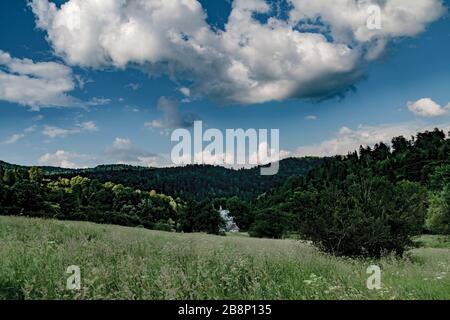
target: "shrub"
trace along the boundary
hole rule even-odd
[[[200,202],[196,201],[192,201],[186,206],[182,207],[179,213],[179,224],[177,227],[178,231],[187,232],[205,232],[210,234],[214,234],[218,235],[222,226],[224,222],[220,215],[219,210],[215,209],[209,200],[205,200]]]
[[[385,178],[357,177],[350,176],[344,182],[327,186],[320,190],[312,190],[296,193],[294,203],[299,216],[300,226],[300,233],[309,240],[311,240],[323,250],[337,255],[378,257],[391,252],[401,255],[412,243],[411,237],[420,233],[424,225],[425,215],[426,192],[419,184],[410,182],[400,182],[395,186]]]
[[[276,211],[272,209],[262,209],[256,213],[256,220],[252,225],[249,230],[249,234],[251,237],[268,238],[281,239],[285,235],[287,231],[287,227],[285,214],[281,211]]]
[[[427,218],[426,223],[426,228],[433,233],[438,234],[450,234],[450,186],[446,186],[441,192],[432,193],[429,198],[429,206]]]

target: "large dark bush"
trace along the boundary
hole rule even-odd
[[[250,236],[254,237],[265,238],[281,239],[285,235],[289,229],[285,213],[281,211],[275,210],[272,208],[257,210],[255,221],[250,228],[249,231]]]
[[[217,235],[220,233],[220,229],[223,224],[223,221],[220,215],[219,210],[212,205],[211,201],[207,200],[201,201],[196,201],[194,200],[181,208],[179,213],[178,226],[178,231],[185,232],[204,232]]]
[[[426,209],[426,191],[419,184],[411,182],[401,182],[395,185],[385,178],[349,176],[345,181],[323,187],[320,191],[314,189],[295,193],[294,203],[299,216],[299,226],[301,234],[306,238],[312,241],[325,251],[338,255],[379,257],[384,254],[393,252],[401,256],[412,243],[411,237],[421,233],[424,222]]]

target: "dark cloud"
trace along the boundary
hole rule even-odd
[[[148,127],[152,128],[165,130],[170,129],[185,128],[189,128],[193,127],[195,121],[201,120],[200,116],[194,113],[184,112],[180,112],[180,104],[178,100],[166,97],[161,97],[158,102],[157,108],[163,113],[163,117],[161,119],[155,120],[150,121],[145,124]]]

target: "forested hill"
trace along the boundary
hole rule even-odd
[[[104,165],[88,169],[66,169],[51,167],[42,167],[46,176],[53,178],[57,177],[68,178],[79,176],[85,177],[103,182],[111,182],[143,190],[152,190],[175,197],[180,197],[187,200],[192,199],[200,200],[207,198],[229,197],[237,195],[242,199],[250,200],[272,188],[282,185],[289,176],[302,176],[322,163],[325,159],[308,157],[310,158],[289,158],[280,161],[280,169],[278,174],[273,176],[261,176],[259,167],[248,169],[234,170],[218,166],[202,165],[192,165],[183,167],[163,168],[149,168],[124,165]],[[0,161],[0,166],[7,168],[28,168],[13,165]]]
[[[65,174],[77,171],[75,170],[56,167],[46,166],[42,166],[38,167],[41,168],[46,175],[50,175]],[[0,161],[0,168],[7,169],[19,169],[28,171],[28,170],[32,167],[13,164],[8,163],[1,160]]]

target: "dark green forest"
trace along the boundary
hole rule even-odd
[[[372,147],[363,147],[347,155],[328,158],[293,158],[280,161],[280,174],[273,176],[261,176],[259,168],[234,170],[211,166],[192,166],[173,168],[145,168],[120,165],[102,166],[92,169],[74,170],[46,167],[22,167],[0,162],[0,214],[87,221],[178,232],[204,232],[219,234],[222,223],[218,210],[220,206],[229,210],[240,228],[255,237],[282,238],[295,233],[302,239],[311,241],[323,250],[337,255],[378,257],[390,253],[401,255],[412,245],[411,237],[424,233],[450,234],[450,139],[443,131],[436,129],[410,138],[394,137],[390,145],[380,143]]]
[[[71,178],[78,175],[102,182],[112,182],[143,190],[154,190],[161,193],[189,200],[200,200],[238,195],[241,199],[252,200],[260,194],[282,184],[291,176],[303,175],[324,161],[319,158],[290,158],[281,161],[279,174],[271,176],[261,176],[259,166],[251,169],[233,170],[218,166],[204,165],[191,165],[183,167],[163,168],[149,168],[124,165],[103,165],[92,169],[70,170],[63,171],[59,168],[42,168],[48,178],[58,177]]]

